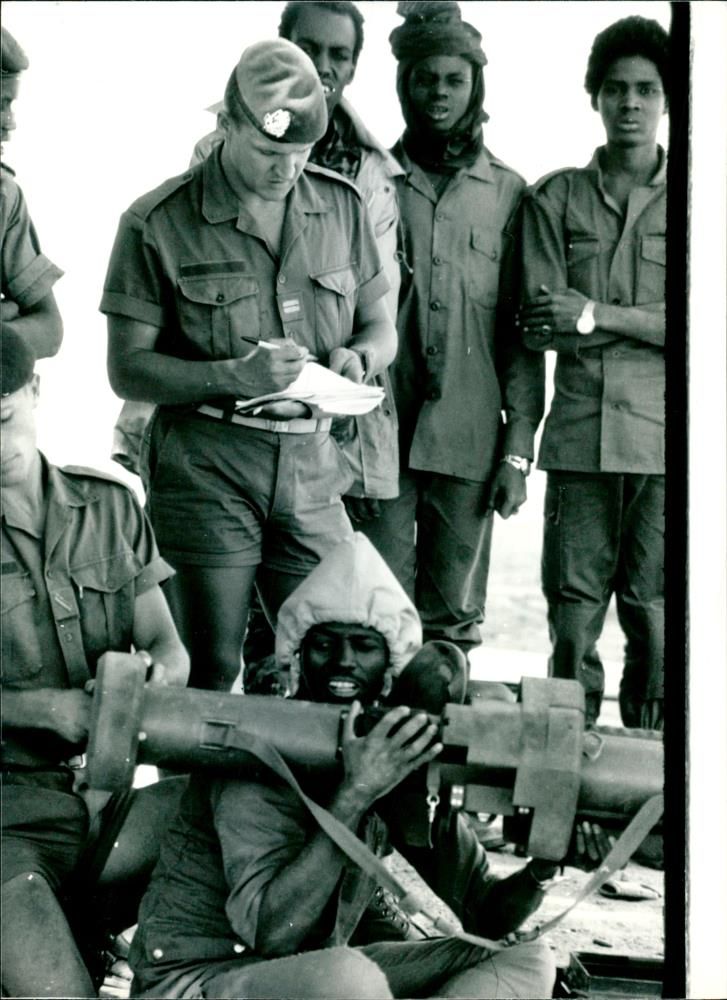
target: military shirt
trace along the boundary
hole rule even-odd
[[[1,289],[3,299],[15,302],[22,311],[28,310],[42,300],[64,273],[41,252],[39,242],[22,191],[15,180],[12,172],[3,164],[1,169],[0,200],[0,223]]]
[[[397,225],[399,216],[396,189],[396,177],[404,174],[401,166],[367,129],[351,105],[343,98],[334,112],[334,125],[340,124],[350,144],[356,146],[355,173],[351,178],[360,192],[372,223],[384,272],[389,284],[386,302],[392,320],[396,319],[400,279],[397,251]],[[385,389],[385,397],[382,404],[369,413],[350,419],[343,434],[336,436],[356,478],[347,495],[389,499],[398,496],[398,426],[395,403],[389,374],[387,369],[369,381]],[[191,164],[200,163],[223,141],[224,133],[219,128],[201,139],[195,146]],[[331,167],[324,159],[326,136],[313,147],[310,162]],[[131,410],[123,428],[119,425],[120,430],[132,430]],[[121,456],[129,450],[121,441],[117,450]],[[351,423],[355,429],[352,434],[347,428]]]
[[[260,780],[200,777],[191,779],[178,814],[164,838],[159,862],[142,905],[130,958],[137,984],[146,990],[178,968],[182,978],[193,962],[201,964],[217,960],[260,961],[258,926],[260,905],[269,884],[279,871],[294,861],[319,826],[292,789],[263,769]],[[347,944],[376,891],[376,882],[348,858],[331,899],[298,950],[302,951]],[[382,855],[388,843],[385,824],[374,813],[368,813],[358,835],[375,854]],[[307,792],[323,802],[332,789],[317,775],[315,789]]]
[[[666,255],[666,157],[660,148],[659,168],[650,182],[631,191],[624,213],[604,188],[598,149],[586,168],[562,170],[539,181],[524,203],[522,247],[525,299],[534,297],[542,283],[555,292],[571,287],[598,302],[628,307],[663,303],[665,299]],[[631,338],[598,331],[588,337],[561,334],[552,342],[558,353],[554,377],[554,396],[545,424],[539,455],[539,466],[544,469],[595,472],[658,474],[664,473],[665,368],[663,348]]]
[[[402,255],[402,289],[398,314],[399,352],[391,370],[400,426],[402,466],[482,482],[488,479],[500,449],[526,457],[533,455],[533,437],[543,411],[542,357],[523,349],[514,327],[515,278],[512,269],[519,203],[526,183],[515,173],[483,149],[473,166],[456,171],[439,198],[425,171],[409,158],[400,142],[393,150],[405,170],[405,177],[397,179],[403,238]],[[503,442],[500,436],[503,410],[506,420]]]
[[[73,467],[57,468],[44,462],[46,511],[44,526],[40,534],[8,509],[2,516],[2,687],[20,691],[47,687],[80,688],[95,672],[98,658],[107,651],[131,651],[135,598],[174,573],[159,555],[150,526],[132,492],[124,485],[92,470]],[[53,763],[76,752],[58,737],[35,730],[6,730],[3,735],[3,761],[26,764]]]
[[[200,165],[136,201],[122,217],[107,274],[101,306],[102,312],[120,315],[160,328],[157,351],[189,360],[227,359],[246,356],[253,348],[244,338],[267,339],[290,336],[317,356],[326,357],[333,348],[351,343],[355,309],[379,299],[387,290],[372,228],[355,187],[335,174],[309,164],[287,198],[279,259],[271,253],[255,220],[241,205],[225,178],[220,165],[219,147]],[[367,344],[367,357],[373,370],[379,368],[375,350]]]

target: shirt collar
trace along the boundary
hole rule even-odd
[[[667,175],[667,157],[666,152],[662,146],[657,145],[658,165],[656,170],[653,176],[647,184],[642,186],[649,187],[657,187],[666,183]],[[603,187],[602,181],[603,175],[601,165],[601,158],[605,154],[606,146],[598,146],[585,169],[595,172],[598,176],[599,185]]]
[[[402,165],[403,171],[408,181],[415,187],[425,193],[431,191],[431,185],[424,170],[414,161],[410,158],[403,146],[400,139],[393,148],[392,153]],[[469,167],[463,168],[461,172],[468,176],[486,183],[494,183],[494,176],[489,155],[486,149],[481,149],[474,163]]]
[[[220,157],[223,143],[219,143],[202,164],[202,214],[207,222],[214,224],[237,219],[243,214],[246,218],[248,214],[242,208],[238,198],[226,178],[221,166]],[[315,189],[304,170],[288,197],[288,210],[293,209],[303,214],[318,214],[328,211],[332,206]]]
[[[9,526],[23,530],[37,538],[41,538],[45,532],[46,506],[51,500],[59,505],[72,508],[85,506],[98,498],[92,480],[65,476],[62,470],[50,464],[42,453],[40,453],[42,470],[43,495],[36,506],[37,510],[42,512],[40,519],[31,515],[32,507],[16,504],[6,495],[3,499],[3,517]]]

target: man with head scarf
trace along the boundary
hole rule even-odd
[[[405,20],[389,37],[398,62],[397,89],[407,129],[393,151],[405,170],[397,181],[401,218],[402,289],[398,314],[399,352],[391,370],[400,428],[400,496],[382,505],[382,517],[361,527],[384,555],[421,615],[425,638],[450,640],[466,651],[479,644],[485,604],[493,509],[505,518],[515,513],[526,497],[525,479],[533,452],[533,436],[543,410],[542,360],[521,346],[515,332],[513,250],[523,180],[488,151],[482,141],[485,57],[479,32],[462,20],[457,3],[400,3]]]
[[[665,408],[666,156],[656,137],[667,108],[669,37],[659,22],[634,15],[615,22],[596,37],[588,61],[585,88],[604,125],[607,139],[584,168],[560,170],[541,179],[525,201],[523,227],[524,306],[521,317],[525,341],[535,349],[557,351],[553,400],[544,427],[538,463],[548,474],[545,507],[542,577],[552,643],[551,671],[554,676],[579,679],[585,688],[588,722],[597,722],[604,688],[604,670],[596,647],[610,599],[615,594],[619,621],[626,636],[625,660],[618,699],[624,726],[661,729],[663,721],[664,653]]]
[[[300,374],[309,356],[356,383],[387,368],[396,350],[396,332],[383,300],[387,287],[372,228],[357,189],[338,174],[307,164],[312,147],[328,128],[325,94],[313,63],[298,46],[280,38],[247,47],[229,78],[221,119],[225,138],[201,164],[138,200],[123,216],[108,271],[101,309],[109,316],[109,370],[112,386],[122,397],[158,403],[149,456],[149,509],[161,550],[178,571],[170,592],[178,623],[191,654],[191,686],[229,689],[237,676],[251,592],[255,583],[271,621],[282,602],[320,558],[352,530],[341,499],[353,477],[330,433],[331,417],[318,419],[298,400],[267,400],[251,413],[240,413],[238,402],[286,389]]]
[[[3,328],[13,330],[27,340],[36,358],[50,357],[58,352],[62,339],[63,325],[51,288],[64,273],[43,254],[22,192],[11,169],[2,162],[0,166],[0,223],[1,315]],[[0,28],[1,38],[0,68],[1,72],[1,139],[4,144],[16,127],[13,104],[18,94],[20,74],[30,65],[27,56],[5,26]]]
[[[164,840],[160,860],[142,907],[130,958],[136,977],[132,995],[143,997],[383,998],[390,997],[550,997],[555,976],[551,950],[539,940],[498,952],[455,937],[425,938],[369,876],[349,859],[314,821],[293,789],[262,764],[253,775],[226,777],[193,776],[178,818]],[[349,828],[378,856],[386,852],[388,841],[400,849],[437,894],[453,908],[468,932],[497,938],[515,929],[538,907],[557,864],[535,859],[503,880],[492,874],[485,851],[461,814],[442,807],[431,822],[431,847],[406,844],[391,814],[396,811],[401,782],[442,750],[429,716],[400,702],[407,676],[423,653],[419,615],[378,553],[362,534],[355,534],[330,551],[280,609],[275,649],[279,667],[290,672],[294,697],[349,707],[342,739],[342,770],[327,780],[314,772],[300,779],[306,793]],[[355,735],[362,706],[382,705],[384,714],[367,735]],[[409,696],[422,684],[407,684]],[[382,800],[396,788],[387,808]],[[452,684],[458,671],[447,671]]]

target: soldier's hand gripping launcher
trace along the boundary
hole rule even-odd
[[[447,704],[439,717],[439,738],[445,747],[422,785],[422,797],[433,792],[452,808],[506,816],[505,835],[523,845],[531,856],[558,861],[567,854],[575,820],[585,818],[616,828],[624,826],[646,800],[663,789],[663,745],[660,734],[637,730],[584,729],[584,696],[578,681],[526,678],[522,679],[517,703],[481,696],[470,705]],[[145,684],[144,672],[129,657],[107,654],[101,663],[96,681],[88,746],[88,777],[91,787],[117,791],[130,785],[137,762],[185,770],[205,769],[242,775],[260,767],[255,757],[235,746],[235,735],[241,732],[272,744],[295,772],[333,773],[340,768],[341,728],[345,710],[338,706],[264,696],[228,694]]]

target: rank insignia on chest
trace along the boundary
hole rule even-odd
[[[287,291],[285,294],[281,294],[277,296],[278,309],[281,321],[285,324],[300,321],[304,318],[304,301],[300,292]]]
[[[300,299],[297,296],[281,299],[281,309],[284,318],[294,318],[300,313],[302,308]]]

